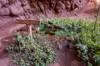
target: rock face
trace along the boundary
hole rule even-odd
[[[30,6],[28,4],[27,0],[0,0],[0,15],[3,16],[19,16],[23,15],[26,16],[24,15],[26,11],[30,10]]]
[[[28,18],[32,18],[33,16],[38,17],[44,16],[51,17],[56,15],[61,16],[65,16],[70,12],[72,12],[79,9],[83,7],[85,3],[87,3],[88,0],[0,0],[0,15],[3,16],[15,16]]]
[[[85,5],[88,1],[89,0],[28,0],[29,5],[31,6],[32,11],[33,15],[34,13],[37,14],[43,14],[44,16],[51,17],[56,15],[57,16],[66,16],[72,12],[74,12],[74,14],[76,10],[76,12]]]

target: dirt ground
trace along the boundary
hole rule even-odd
[[[76,51],[74,50],[76,49],[70,49],[66,47],[63,48],[63,49],[57,52],[57,55],[56,62],[50,66],[85,66],[85,65],[80,59],[77,55]]]

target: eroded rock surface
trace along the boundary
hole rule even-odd
[[[43,15],[49,17],[56,15],[62,16],[61,15],[67,16],[67,12],[68,13],[71,11],[73,11],[77,9],[77,10],[83,7],[86,2],[87,4],[87,0],[0,0],[0,15],[3,16],[24,16],[25,18],[29,18],[35,15],[40,16],[38,15]]]
[[[30,9],[30,7],[28,3],[27,0],[0,0],[0,15],[3,16],[19,16],[23,15],[26,16],[23,14],[26,14],[24,13]]]

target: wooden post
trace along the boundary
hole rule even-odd
[[[32,36],[32,25],[29,25],[29,34],[32,39],[33,34]]]
[[[38,20],[27,20],[17,19],[16,22],[18,24],[26,24],[28,26],[29,32],[30,37],[32,38],[32,25],[39,25],[40,21]]]

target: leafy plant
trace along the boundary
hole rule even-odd
[[[29,35],[22,35],[19,33],[17,33],[16,38],[16,40],[14,44],[9,45],[7,49],[9,54],[12,59],[12,62],[17,65],[20,66],[46,66],[50,63],[54,62],[55,53],[53,52],[55,51],[51,50],[53,49],[45,45],[41,44],[40,45],[36,38],[33,37],[32,39]]]
[[[56,35],[63,35],[72,37],[73,41],[72,40],[73,44],[77,47],[78,56],[81,57],[82,60],[89,66],[99,66],[100,64],[100,39],[99,41],[100,37],[100,25],[99,23],[95,24],[96,29],[94,31],[94,21],[86,20],[79,19],[65,18],[55,18],[51,19],[47,22],[51,22],[52,25],[58,26],[63,29],[57,29],[54,31],[52,32]],[[47,27],[39,27],[43,29],[43,30],[41,31],[46,32],[46,30],[49,24],[47,23],[44,25]],[[40,26],[43,26],[45,22],[41,22]],[[51,32],[53,31],[51,30],[50,30]]]

